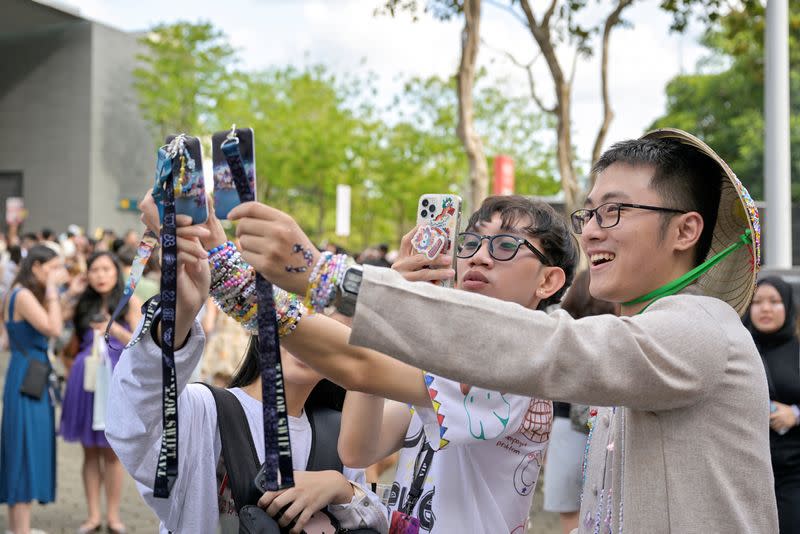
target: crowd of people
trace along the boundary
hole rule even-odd
[[[178,294],[173,310],[180,439],[177,472],[167,498],[153,488],[162,442],[162,308],[142,322],[142,304],[158,294],[159,264],[154,254],[134,295],[110,327],[108,343],[101,336],[122,296],[140,235],[105,232],[93,241],[74,228],[62,236],[9,233],[2,262],[2,310],[11,357],[6,374],[0,444],[0,501],[9,505],[9,530],[30,533],[31,503],[55,500],[55,432],[83,446],[87,517],[78,532],[101,530],[100,492],[106,495],[105,523],[110,532],[125,532],[118,503],[126,469],[161,522],[161,532],[238,532],[254,506],[286,531],[311,531],[321,520],[352,532],[524,533],[542,468],[546,509],[561,514],[562,532],[732,532],[774,534],[800,532],[800,357],[798,311],[789,285],[778,277],[757,278],[760,240],[759,218],[747,191],[714,151],[687,133],[670,129],[613,145],[592,168],[596,179],[583,207],[565,217],[545,203],[520,196],[490,196],[468,218],[453,243],[457,259],[419,255],[413,245],[416,228],[404,236],[395,254],[384,244],[352,257],[335,245],[316,247],[290,215],[259,203],[240,204],[228,217],[236,223],[237,241],[230,241],[212,211],[199,226],[177,217]],[[263,415],[262,390],[256,322],[256,272],[273,282],[294,475],[292,489],[266,492],[241,491],[241,469],[229,447],[246,438],[258,465],[265,461]],[[32,362],[62,361],[65,384],[59,424],[55,422],[58,381],[30,390]],[[387,489],[368,483],[365,469],[396,454],[396,471]],[[140,204],[143,221],[154,233],[161,230],[157,206],[149,193]],[[320,469],[319,450],[335,451],[327,468]],[[579,272],[582,248],[589,268]]]

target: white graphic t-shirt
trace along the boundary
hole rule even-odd
[[[440,533],[466,532],[524,534],[535,487],[544,457],[552,423],[552,403],[548,401],[501,393],[462,384],[426,372],[424,377],[432,402],[430,406],[415,408],[399,458],[397,470],[389,501],[390,510],[403,510],[415,473],[415,467],[423,461],[422,447],[426,438],[435,451],[421,495],[412,514],[420,519],[421,532]]]

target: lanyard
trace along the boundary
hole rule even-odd
[[[279,336],[272,284],[256,271],[255,283],[257,302],[258,345],[259,365],[262,382],[262,412],[264,431],[265,461],[261,470],[268,490],[286,489],[294,486],[292,458],[285,393],[280,356]],[[243,163],[239,147],[239,141],[234,129],[220,147],[228,164],[240,201],[247,202],[255,200]],[[281,479],[276,478],[279,470]]]
[[[111,343],[109,332],[111,327],[129,301],[134,292],[137,285],[142,276],[146,265],[155,248],[158,246],[158,238],[155,233],[148,229],[145,232],[139,244],[136,257],[133,262],[130,274],[125,285],[123,296],[114,311],[105,330],[104,337],[107,344]],[[140,331],[144,332],[149,327],[149,323]]]
[[[177,290],[177,251],[175,197],[174,185],[183,181],[188,155],[184,143],[185,137],[181,135],[174,139],[168,148],[164,163],[160,168],[159,180],[163,180],[163,195],[164,214],[161,235],[162,257],[162,267],[160,297],[162,312],[162,333],[161,337],[162,357],[162,437],[157,466],[153,495],[158,498],[168,498],[178,474],[178,434],[177,385],[174,355],[175,313]]]
[[[413,514],[413,510],[422,494],[423,487],[431,465],[434,452],[427,440],[425,440],[417,456],[415,463],[414,476],[407,499],[401,510],[401,512],[409,516]]]
[[[730,254],[743,246],[748,246],[753,243],[751,230],[748,229],[740,236],[737,241],[682,276],[644,295],[630,301],[622,303],[624,305],[640,304],[646,302],[650,302],[639,313],[644,312],[652,303],[661,298],[672,295],[677,293],[685,288],[720,262]]]

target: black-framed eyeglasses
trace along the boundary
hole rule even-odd
[[[575,210],[570,217],[573,230],[576,234],[581,234],[585,225],[594,217],[601,228],[610,228],[616,226],[619,222],[621,213],[623,208],[632,208],[664,212],[683,213],[688,213],[688,211],[676,209],[646,205],[617,202],[609,202],[592,209],[587,208]]]
[[[508,261],[514,258],[522,245],[526,246],[539,260],[543,264],[549,266],[551,263],[544,254],[537,249],[526,239],[507,234],[500,234],[492,236],[486,235],[481,235],[470,232],[464,232],[457,235],[457,258],[466,259],[475,255],[482,245],[483,240],[488,240],[489,244],[489,255],[494,259],[498,261]]]

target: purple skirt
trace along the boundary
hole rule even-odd
[[[88,392],[83,389],[85,362],[86,358],[91,354],[94,333],[90,328],[84,334],[81,340],[80,350],[71,369],[66,385],[62,406],[61,420],[59,433],[66,442],[79,442],[85,447],[110,447],[103,431],[92,430],[94,399],[94,392]],[[112,346],[117,347],[117,351],[110,346],[107,351],[112,362],[112,370],[119,360],[121,352],[120,342],[112,337]]]

